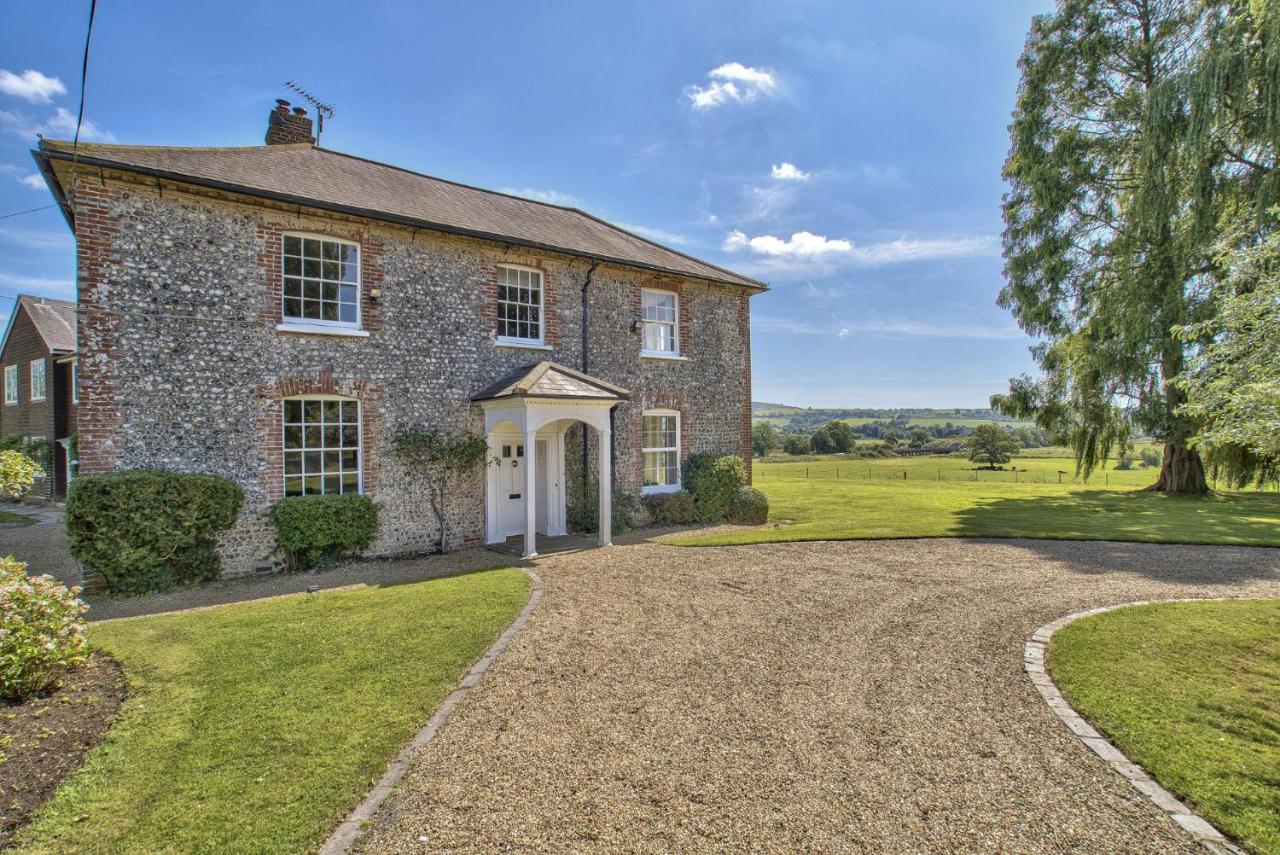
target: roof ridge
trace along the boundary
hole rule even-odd
[[[272,150],[296,150],[304,148],[320,148],[310,143],[267,144],[254,146],[186,146],[80,142],[78,147],[82,150],[133,150],[154,151],[158,150],[192,152],[230,152]],[[41,138],[40,147],[48,146],[57,150],[74,146],[73,141]]]

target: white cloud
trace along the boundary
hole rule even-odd
[[[0,126],[9,132],[28,140],[38,135],[62,139],[71,139],[75,136],[76,116],[59,106],[53,114],[40,121],[15,111],[0,110]],[[115,142],[115,135],[101,129],[91,120],[86,118],[81,126],[80,139],[86,141]]]
[[[42,176],[38,173],[33,172],[23,176],[18,179],[22,184],[33,190],[42,190],[46,189],[46,183]]]
[[[12,226],[0,225],[0,244],[10,243],[36,250],[63,249],[73,245],[73,239],[66,230],[40,231],[21,228]]]
[[[501,188],[498,192],[561,206],[582,208],[584,205],[583,201],[573,195],[554,190],[546,190],[527,187],[523,188]]]
[[[666,230],[625,223],[616,223],[619,227],[657,242],[679,246],[689,245],[693,242],[688,236]]]
[[[723,249],[727,251],[736,251],[745,248],[756,254],[771,256],[796,256],[807,257],[835,253],[846,253],[852,250],[852,243],[843,239],[831,239],[805,231],[794,233],[789,240],[769,235],[749,237],[740,230],[734,230],[725,239]]]
[[[770,235],[750,237],[738,229],[726,236],[723,246],[724,251],[748,250],[755,254],[770,257],[794,257],[809,258],[828,255],[839,256],[867,266],[875,266],[923,260],[989,255],[998,252],[998,242],[991,236],[925,239],[900,238],[890,241],[859,245],[845,239],[832,239],[805,231],[793,233],[789,240]]]
[[[47,296],[64,297],[74,296],[75,287],[73,281],[69,279],[18,275],[0,272],[0,287],[6,288],[25,293],[40,293]]]
[[[691,85],[685,89],[685,94],[693,108],[699,110],[712,108],[729,102],[740,103],[749,103],[762,96],[774,96],[781,90],[776,76],[772,71],[746,66],[736,61],[724,64],[713,69],[708,74],[709,82],[707,86]]]
[[[771,172],[772,177],[779,180],[800,181],[807,181],[812,175],[808,172],[802,171],[793,164],[789,162],[772,165]]]
[[[46,104],[51,103],[53,96],[66,94],[66,87],[57,77],[49,77],[34,69],[26,69],[19,75],[4,69],[0,69],[0,92],[20,98],[30,102]]]
[[[938,323],[909,319],[873,320],[850,322],[833,321],[826,324],[754,313],[752,317],[753,331],[801,335],[826,335],[842,338],[858,335],[899,338],[931,338],[1005,340],[1024,338],[1025,333],[1013,326],[988,326],[958,323]]]

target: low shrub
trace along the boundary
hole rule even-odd
[[[362,551],[374,540],[378,529],[378,506],[366,495],[349,493],[290,497],[275,504],[271,513],[277,532],[277,546],[287,554],[292,569],[310,569]]]
[[[30,489],[41,470],[40,466],[30,457],[17,450],[0,450],[0,495],[18,498]]]
[[[760,490],[744,485],[737,490],[731,502],[728,517],[731,522],[743,524],[757,525],[765,523],[768,517],[769,504],[767,496]]]
[[[26,574],[26,564],[9,556],[0,559],[0,697],[10,701],[20,701],[56,686],[66,671],[85,662],[88,657],[83,616],[87,608],[76,596],[80,588],[68,588],[47,575],[31,577]]]
[[[88,568],[102,573],[110,592],[130,594],[146,593],[215,578],[221,568],[214,541],[216,534],[233,526],[243,504],[243,491],[236,483],[217,475],[150,470],[136,470],[77,478],[69,490],[66,512],[66,523],[72,554]]]
[[[655,525],[682,525],[697,522],[694,498],[692,494],[684,490],[674,492],[653,494],[643,497],[643,503],[648,510]]]
[[[594,478],[588,478],[584,487],[580,478],[566,497],[566,522],[568,530],[575,533],[589,534],[598,532],[599,517],[598,506],[598,481]],[[612,499],[612,529],[614,533],[624,532],[637,527],[642,517],[639,499],[632,494],[615,490]]]
[[[735,455],[692,454],[686,459],[684,467],[685,488],[693,494],[697,521],[704,523],[718,522],[726,517],[736,491],[746,482],[745,469],[742,459]]]

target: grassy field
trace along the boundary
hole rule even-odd
[[[1170,497],[1139,491],[1156,480],[1155,469],[1107,470],[1095,473],[1087,482],[1075,479],[1073,461],[1068,457],[1041,455],[1016,458],[1006,471],[977,470],[961,457],[922,457],[859,461],[828,458],[811,462],[755,463],[755,484],[771,498],[769,525],[675,539],[675,543],[692,546],[806,540],[952,536],[971,537],[1023,537],[1092,540],[1280,545],[1280,493],[1225,493],[1203,498]]]
[[[1124,609],[1075,621],[1056,634],[1048,655],[1052,676],[1078,711],[1168,789],[1188,801],[1211,822],[1256,853],[1280,854],[1280,655],[1280,600],[1184,604],[1164,604]]]
[[[517,570],[507,568],[406,585],[333,591],[94,625],[90,642],[122,662],[130,683],[124,710],[106,739],[18,837],[22,850],[45,852],[290,852],[313,851],[381,773],[391,756],[428,718],[464,672],[511,621],[528,598],[528,578]]]

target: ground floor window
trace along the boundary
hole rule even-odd
[[[359,402],[348,399],[307,397],[284,400],[283,407],[284,491],[287,496],[361,492],[361,439]]]
[[[680,485],[680,456],[679,439],[680,435],[679,414],[674,411],[645,411],[642,417],[642,447],[644,471],[643,492],[647,493],[666,492],[678,490]]]

